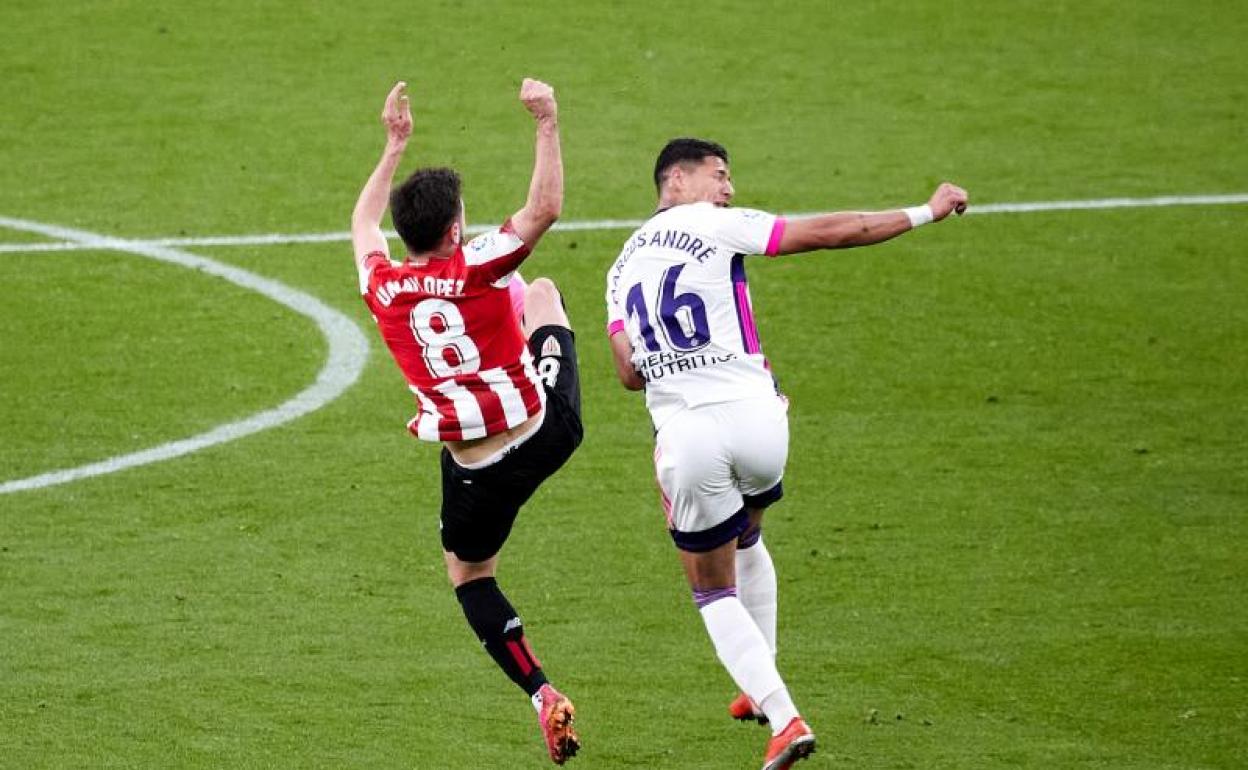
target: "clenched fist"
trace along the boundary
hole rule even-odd
[[[554,119],[557,114],[557,105],[552,87],[544,82],[525,77],[522,84],[519,96],[526,109],[539,121],[546,119]]]
[[[950,183],[945,182],[940,184],[929,200],[928,204],[932,211],[934,221],[941,221],[951,213],[955,212],[960,215],[965,212],[968,201],[968,194],[964,189]]]

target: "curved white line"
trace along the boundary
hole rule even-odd
[[[342,394],[358,380],[368,355],[368,343],[363,333],[351,319],[312,296],[274,280],[254,274],[240,268],[158,244],[110,238],[89,232],[0,216],[0,227],[39,234],[75,244],[80,248],[121,251],[204,272],[261,294],[313,320],[327,340],[329,349],[327,360],[312,385],[279,406],[221,426],[199,435],[79,467],[45,473],[0,484],[0,494],[43,488],[174,458],[249,435],[288,422],[322,407]]]

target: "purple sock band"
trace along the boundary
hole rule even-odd
[[[693,597],[698,610],[714,602],[724,598],[737,596],[737,591],[735,585],[730,587],[704,590],[698,589],[693,589]]]

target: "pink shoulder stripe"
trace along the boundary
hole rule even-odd
[[[786,223],[785,218],[777,215],[770,235],[765,253],[766,256],[776,256],[785,229]]]

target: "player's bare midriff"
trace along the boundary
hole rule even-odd
[[[484,461],[510,443],[527,434],[542,421],[544,410],[516,426],[483,438],[467,440],[443,440],[444,444],[456,462],[462,465],[470,465]]]

